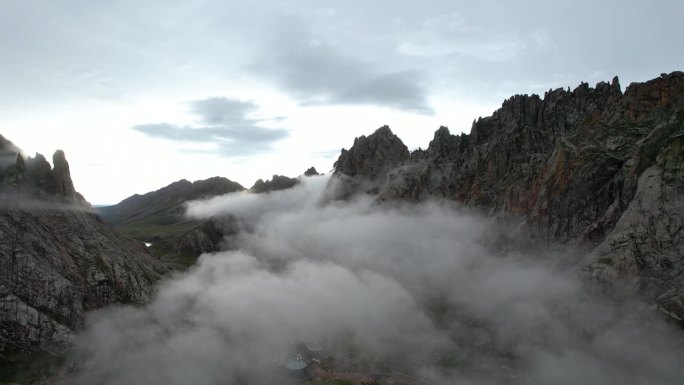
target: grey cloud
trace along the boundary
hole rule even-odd
[[[261,56],[252,64],[251,69],[258,74],[270,79],[297,98],[304,105],[326,104],[375,105],[430,115],[435,113],[428,101],[428,93],[423,76],[417,70],[396,70],[380,68],[376,65],[355,58],[342,47],[323,41],[321,37],[314,38],[313,34],[301,25],[298,19],[291,19],[282,23],[282,34],[264,50]]]
[[[157,124],[143,124],[134,126],[133,129],[149,136],[154,137],[178,141],[211,142],[215,139],[213,130],[204,128],[195,129],[187,126],[184,127],[168,123],[159,123]]]
[[[527,48],[526,40],[517,33],[502,33],[494,29],[475,25],[458,12],[449,14],[443,14],[427,18],[408,34],[409,39],[397,45],[397,52],[402,55],[408,55],[441,58],[455,56],[462,60],[489,62],[508,63],[516,60]],[[537,38],[542,36],[537,32]],[[546,35],[547,43],[550,38]]]
[[[202,122],[209,125],[217,125],[238,123],[244,120],[247,115],[258,110],[258,106],[254,103],[217,97],[210,98],[191,102],[192,111],[199,116]]]
[[[217,152],[226,155],[243,155],[256,153],[269,149],[270,145],[288,136],[288,132],[284,129],[268,128],[258,125],[272,119],[260,119],[250,118],[248,115],[258,110],[258,106],[251,102],[215,97],[190,102],[191,112],[198,117],[199,126],[182,126],[169,123],[143,124],[134,126],[133,129],[152,137],[181,142],[214,143],[217,147]],[[277,122],[282,118],[276,118]]]
[[[358,103],[348,97],[354,89],[372,90],[363,102],[402,109],[411,104],[417,111],[428,112],[428,96],[451,92],[496,105],[512,93],[544,92],[535,85],[574,86],[599,70],[605,71],[607,80],[617,73],[625,85],[677,69],[684,60],[682,50],[672,49],[684,45],[677,16],[684,11],[682,1],[662,0],[647,3],[632,1],[528,1],[524,5],[493,0],[467,3],[439,0],[419,4],[407,1],[337,2],[333,5],[289,0],[283,1],[231,2],[207,1],[195,4],[124,0],[100,5],[86,0],[71,1],[55,0],[45,4],[34,0],[5,2],[0,18],[0,53],[4,59],[0,79],[3,86],[0,107],[12,112],[21,107],[30,112],[38,105],[48,108],[56,104],[98,98],[127,100],[132,95],[184,92],[171,84],[184,84],[191,89],[198,74],[222,80],[256,74],[283,89],[303,103]],[[401,87],[402,96],[387,99],[387,83],[376,80],[412,69],[421,75],[404,80],[414,87]],[[78,6],[79,13],[70,12],[71,6]]]
[[[412,111],[428,115],[434,114],[434,110],[429,105],[427,98],[426,92],[420,85],[420,76],[417,72],[411,71],[405,71],[379,76],[368,80],[342,89],[331,98],[336,102],[350,104],[374,104],[381,100],[384,105],[397,109]]]
[[[281,383],[287,380],[277,368],[288,358],[287,347],[301,338],[315,338],[340,361],[362,362],[373,370],[408,373],[432,384],[529,384],[571,385],[579,383],[664,384],[677,383],[684,375],[680,360],[684,349],[674,330],[650,315],[638,301],[617,305],[587,294],[568,261],[582,257],[577,251],[544,249],[543,253],[496,253],[481,242],[497,229],[490,222],[473,214],[463,212],[445,202],[389,207],[376,205],[366,196],[352,202],[321,205],[319,200],[328,180],[322,178],[306,178],[296,188],[266,195],[238,193],[189,204],[188,213],[197,219],[229,213],[242,217],[249,229],[235,240],[238,250],[204,255],[194,269],[163,284],[150,307],[109,309],[100,313],[76,340],[84,362],[73,383],[146,384]]]

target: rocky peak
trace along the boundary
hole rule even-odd
[[[261,179],[257,180],[250,190],[255,193],[267,193],[273,191],[289,189],[299,183],[299,179],[295,178],[290,178],[285,176],[279,175],[273,175],[271,179],[265,181]]]
[[[315,168],[316,167],[311,167],[305,171],[303,175],[307,177],[322,175],[320,173],[319,174]]]
[[[429,144],[426,153],[427,158],[439,162],[445,160],[453,160],[456,156],[464,151],[467,146],[468,140],[465,134],[458,136],[452,135],[447,127],[442,126],[435,132],[433,140]]]
[[[61,150],[57,150],[53,156],[53,168],[51,172],[50,185],[51,192],[55,194],[67,197],[74,197],[76,193],[70,174],[69,164],[66,159],[64,152]]]
[[[28,193],[44,199],[50,198],[80,204],[87,205],[82,196],[75,190],[70,173],[69,164],[62,150],[57,150],[53,156],[54,169],[42,154],[36,153],[34,157],[24,158],[20,150],[9,141],[0,136],[0,189],[11,188],[10,192],[19,190],[23,193]]]
[[[356,138],[352,147],[348,150],[343,149],[340,156],[334,165],[334,174],[343,174],[352,177],[360,176],[368,179],[372,181],[382,177],[390,170],[400,165],[411,157],[408,149],[403,143],[391,130],[387,125],[381,127],[368,137],[362,136]]]
[[[48,187],[50,178],[51,166],[45,157],[37,152],[33,158],[29,157],[27,161],[27,168],[28,178],[35,187],[42,191],[48,191]]]
[[[617,75],[613,77],[611,84],[611,86],[615,89],[619,90],[621,94],[621,89],[618,76]]]

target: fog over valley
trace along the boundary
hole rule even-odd
[[[262,195],[239,192],[188,204],[188,215],[204,219],[216,214],[240,216],[245,230],[229,241],[233,250],[202,255],[195,267],[165,280],[148,307],[115,307],[92,313],[85,330],[76,337],[75,359],[84,360],[76,383],[127,384],[131,383],[168,384],[268,383],[284,381],[282,359],[292,359],[287,347],[306,339],[315,339],[346,371],[370,373],[399,372],[430,384],[489,384],[512,383],[566,384],[589,383],[672,384],[684,377],[682,333],[656,318],[656,313],[637,301],[619,303],[596,296],[578,276],[577,267],[583,252],[553,245],[539,245],[527,251],[505,246],[507,242],[515,242],[515,229],[449,202],[434,201],[416,205],[376,203],[363,195],[349,203],[324,201],[328,176],[306,178],[294,188]],[[510,237],[502,244],[497,237]]]

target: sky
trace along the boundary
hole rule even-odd
[[[93,204],[113,204],[133,194],[155,190],[179,179],[196,180],[221,175],[249,187],[258,179],[277,174],[296,176],[312,166],[323,172],[330,170],[342,147],[349,147],[356,136],[367,135],[386,123],[411,148],[426,147],[439,125],[448,126],[452,133],[469,132],[473,120],[491,114],[510,95],[538,93],[561,87],[576,87],[582,80],[593,85],[619,75],[623,89],[631,82],[652,79],[663,73],[682,69],[684,38],[680,28],[684,2],[676,0],[638,1],[535,0],[519,2],[484,0],[476,2],[383,0],[367,1],[259,0],[249,1],[85,0],[2,0],[0,12],[0,133],[32,156],[37,151],[50,157],[57,148],[65,150],[76,188]]]

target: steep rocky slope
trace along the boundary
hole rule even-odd
[[[237,225],[232,218],[215,218],[205,222],[188,220],[185,216],[185,201],[204,199],[215,196],[244,190],[243,186],[226,178],[214,177],[209,179],[192,182],[185,180],[178,181],[158,190],[141,195],[134,195],[113,206],[101,207],[95,209],[105,221],[132,238],[152,243],[151,249],[155,255],[162,256],[182,265],[191,265],[202,252],[218,251],[225,234],[234,233]]]
[[[75,190],[64,153],[58,150],[53,157],[53,168],[41,154],[26,159],[12,143],[0,137],[0,193],[3,197],[0,201],[0,360],[4,366],[6,358],[17,352],[56,351],[64,347],[73,332],[83,326],[85,312],[114,303],[143,303],[150,297],[155,282],[165,270],[164,266],[149,253],[143,244],[125,237],[106,225],[91,211],[90,206]]]
[[[610,83],[601,82],[593,88],[584,82],[572,91],[562,89],[550,90],[542,98],[536,95],[517,95],[507,100],[493,115],[473,122],[470,134],[451,135],[446,127],[438,129],[427,149],[408,153],[406,146],[385,126],[369,136],[357,138],[350,150],[343,150],[336,164],[330,188],[334,198],[343,198],[360,191],[377,194],[379,200],[422,200],[437,196],[481,208],[496,216],[521,217],[532,235],[546,241],[573,244],[593,251],[583,267],[597,290],[628,296],[640,291],[655,300],[662,311],[678,322],[684,320],[684,150],[684,72],[674,72],[643,83],[632,83],[623,94],[617,77]]]

